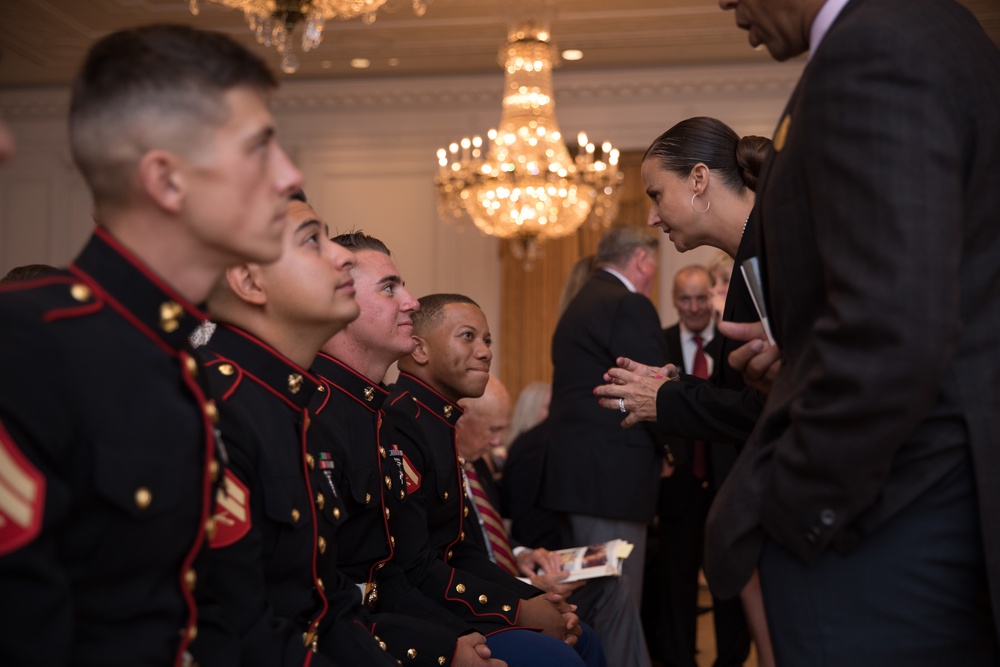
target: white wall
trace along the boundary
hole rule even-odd
[[[338,232],[358,227],[383,239],[392,250],[414,295],[443,291],[465,292],[481,303],[495,332],[499,332],[500,270],[497,242],[469,228],[463,232],[438,220],[432,187],[436,149],[464,136],[482,135],[499,120],[502,73],[490,76],[289,83],[274,100],[280,140],[306,175],[306,192],[320,215]],[[802,63],[745,66],[626,70],[591,73],[554,73],[556,112],[564,137],[574,137],[582,129],[595,141],[609,140],[622,150],[644,149],[659,134],[678,121],[693,115],[716,116],[741,133],[769,136],[802,68]],[[73,257],[92,227],[89,194],[71,163],[66,140],[67,89],[0,90],[0,114],[8,122],[19,146],[14,161],[0,170],[0,275],[16,265],[38,262],[63,265]],[[670,283],[677,267],[707,260],[712,250],[703,248],[680,256],[669,242],[661,244],[661,314],[665,324],[676,320],[670,300]]]

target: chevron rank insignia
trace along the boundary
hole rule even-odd
[[[251,527],[251,519],[249,507],[250,498],[248,489],[230,470],[226,470],[222,487],[217,492],[215,513],[213,517],[215,528],[215,534],[210,536],[210,548],[220,548],[232,545],[244,537],[249,531]]]

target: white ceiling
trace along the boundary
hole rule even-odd
[[[514,6],[550,3],[554,14],[551,27],[554,41],[560,49],[581,49],[585,55],[581,61],[562,63],[563,71],[577,71],[701,64],[722,65],[768,61],[767,52],[749,49],[744,31],[737,29],[731,12],[723,12],[714,0],[534,0],[431,0],[425,16],[417,18],[410,9],[410,0],[389,0],[389,11],[381,10],[374,25],[365,25],[359,20],[331,22],[324,31],[325,41],[317,50],[299,56],[302,64],[297,74],[281,76],[294,79],[397,77],[499,72],[497,59]],[[197,17],[190,15],[188,0],[4,0],[0,25],[0,87],[60,85],[70,82],[87,47],[96,39],[116,29],[152,22],[178,22],[223,31],[258,50],[278,69],[275,51],[256,44],[239,13],[206,0],[200,0],[201,12]],[[1000,44],[1000,0],[960,0],[974,12],[994,40]],[[350,68],[352,58],[369,58],[372,66],[364,71]],[[390,58],[399,62],[390,67]]]

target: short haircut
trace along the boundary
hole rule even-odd
[[[629,225],[613,226],[603,234],[599,241],[595,257],[596,265],[601,266],[610,265],[616,267],[624,267],[638,248],[654,251],[658,248],[658,239],[649,228]]]
[[[479,304],[467,296],[457,294],[440,293],[424,296],[419,299],[420,309],[411,314],[414,335],[423,336],[442,319],[444,308],[450,304],[457,303],[470,304],[479,308]]]
[[[391,257],[391,253],[385,243],[373,236],[366,234],[360,230],[356,230],[335,236],[331,240],[345,248],[353,251],[368,250],[379,252]]]
[[[58,268],[45,264],[29,264],[12,268],[0,281],[0,283],[15,283],[22,282],[45,276],[56,274],[60,272]]]
[[[131,173],[143,154],[152,149],[191,150],[198,146],[206,131],[225,123],[228,111],[223,97],[228,91],[242,86],[265,94],[278,85],[272,73],[261,59],[227,36],[180,25],[153,25],[111,33],[92,46],[73,85],[70,113],[69,134],[73,157],[98,203],[123,201],[132,180]]]

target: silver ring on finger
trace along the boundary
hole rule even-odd
[[[621,397],[619,398],[618,407],[620,412],[624,414],[628,412],[625,407],[624,399],[625,398]]]

